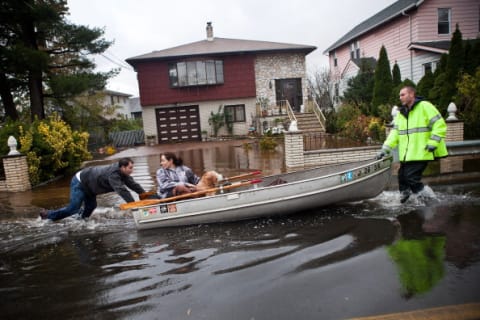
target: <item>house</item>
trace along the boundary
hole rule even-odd
[[[129,105],[130,117],[134,119],[142,119],[142,109],[140,103],[140,98],[138,97],[134,97],[129,99]]]
[[[105,107],[104,111],[104,115],[106,119],[110,119],[122,117],[125,118],[131,118],[130,103],[129,99],[131,95],[125,93],[109,90],[105,90],[101,92],[103,97],[101,103]]]
[[[233,124],[233,135],[246,135],[257,118],[257,100],[261,98],[272,103],[289,100],[290,107],[298,111],[303,103],[307,88],[305,56],[317,48],[313,46],[260,41],[220,38],[214,38],[212,25],[209,21],[206,28],[207,39],[130,58],[126,60],[137,72],[145,136],[156,136],[158,142],[191,141],[201,140],[201,131],[212,133],[212,128],[209,122],[210,115],[219,112],[219,106],[228,113]],[[227,133],[223,127],[221,134]]]
[[[434,71],[442,53],[448,53],[451,38],[457,23],[464,39],[476,39],[480,34],[480,2],[471,0],[399,0],[358,25],[325,50],[323,54],[328,54],[331,76],[334,82],[334,101],[338,102],[338,97],[343,95],[348,79],[356,75],[359,69],[360,58],[378,58],[381,45],[385,46],[391,66],[396,62],[400,69],[402,79],[408,78],[416,83],[421,79],[428,70]]]

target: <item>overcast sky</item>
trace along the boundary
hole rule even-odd
[[[127,58],[188,43],[206,39],[205,24],[211,20],[215,37],[312,45],[318,48],[307,56],[307,72],[311,73],[316,70],[328,67],[328,59],[322,52],[358,24],[396,1],[397,0],[338,0],[334,1],[320,0],[275,0],[184,0],[68,0],[70,15],[66,18],[77,24],[105,29],[105,39],[114,41],[113,45],[102,55],[95,58],[98,70],[103,71],[121,67],[121,73],[110,80],[107,89],[123,92],[138,97],[138,87],[135,71],[125,62]]]

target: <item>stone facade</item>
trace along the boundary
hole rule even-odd
[[[302,92],[304,99],[307,97],[307,89],[306,66],[305,55],[300,53],[296,54],[292,53],[286,53],[284,54],[265,54],[257,55],[255,62],[255,77],[256,93],[257,97],[267,97],[272,104],[276,101],[275,88],[275,80],[279,79],[302,78]]]

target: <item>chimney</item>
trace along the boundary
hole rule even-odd
[[[208,41],[212,41],[214,40],[213,35],[213,31],[212,22],[207,22],[206,32],[207,34],[207,39]]]

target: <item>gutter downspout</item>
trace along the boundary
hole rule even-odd
[[[412,43],[412,22],[411,15],[405,13],[405,10],[401,12],[403,16],[408,16],[409,20],[409,37],[410,41],[409,45],[413,44]],[[410,80],[413,81],[413,53],[411,49],[410,50]]]

